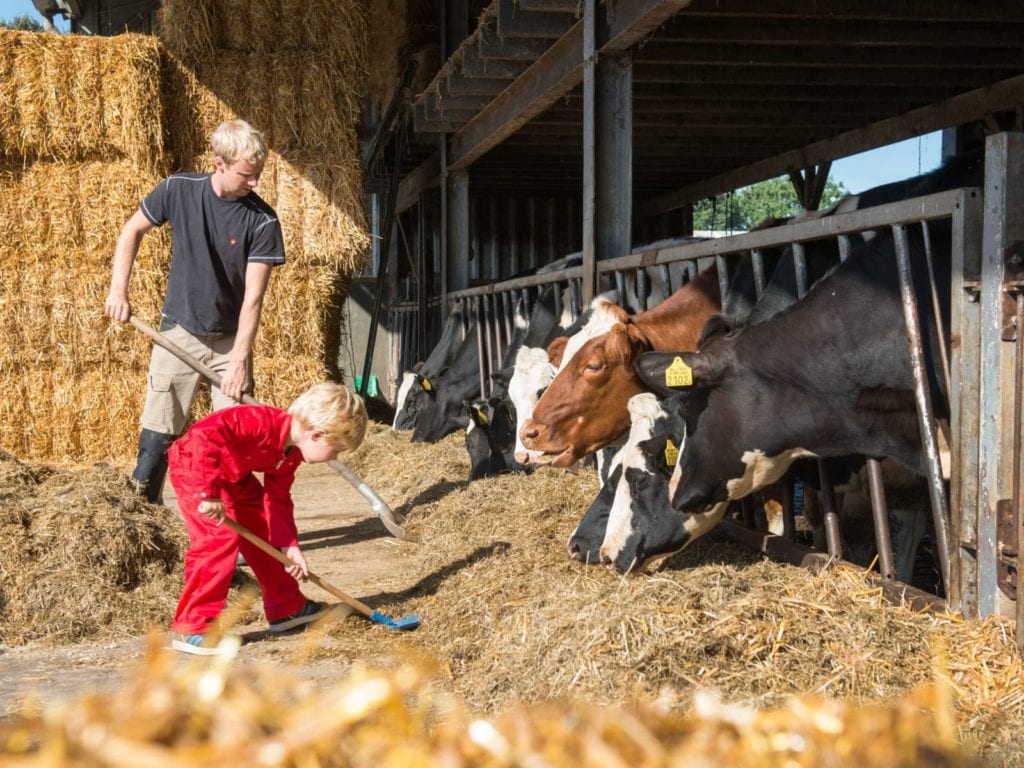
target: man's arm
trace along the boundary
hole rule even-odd
[[[245,291],[237,331],[228,366],[222,377],[221,390],[227,396],[240,402],[244,391],[250,382],[248,374],[249,364],[259,325],[264,298],[270,279],[272,265],[260,262],[249,262],[246,268]]]
[[[104,307],[105,315],[120,322],[127,322],[131,314],[131,307],[128,296],[128,289],[131,271],[143,237],[154,226],[141,210],[137,210],[124,226],[119,236],[114,253],[111,285]]]

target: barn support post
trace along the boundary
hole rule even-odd
[[[986,140],[984,214],[982,249],[980,311],[981,315],[980,418],[979,428],[978,585],[979,615],[983,617],[993,612],[1020,617],[1021,596],[1017,590],[1019,573],[1018,560],[1021,520],[1020,499],[1013,499],[1015,481],[1019,485],[1020,462],[1019,445],[1015,445],[1015,402],[1022,382],[1015,380],[1015,344],[1003,339],[1007,319],[1004,313],[1004,299],[1024,286],[1024,222],[1018,214],[1024,207],[1024,133],[997,133]]]
[[[966,194],[953,221],[953,253],[951,317],[951,336],[960,342],[952,346],[951,383],[951,520],[958,544],[957,557],[953,563],[955,575],[949,600],[951,609],[960,610],[968,617],[977,617],[979,604],[977,535],[979,479],[979,458],[980,306],[980,288],[982,225],[981,197],[976,194]]]
[[[582,199],[581,203],[582,225],[582,282],[583,300],[588,306],[597,292],[595,212],[596,208],[596,87],[596,26],[597,0],[583,0],[583,105],[582,128]]]
[[[445,255],[446,261],[446,290],[451,291],[461,290],[468,287],[469,239],[469,186],[468,173],[459,171],[448,171],[447,176],[447,246]]]

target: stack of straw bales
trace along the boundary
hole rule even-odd
[[[81,459],[126,454],[134,443],[148,360],[148,342],[129,334],[115,332],[103,316],[102,305],[109,285],[111,256],[118,231],[143,196],[169,168],[170,160],[164,149],[160,86],[161,54],[153,38],[130,36],[107,39],[0,31],[0,321],[5,342],[0,361],[0,445],[20,456]],[[169,257],[169,239],[163,231],[148,237],[139,255],[132,297],[139,307],[160,307]]]
[[[53,460],[130,460],[134,452],[150,345],[145,337],[106,321],[101,308],[109,286],[111,256],[121,227],[156,183],[171,170],[212,170],[206,138],[219,121],[240,116],[265,131],[272,150],[258,192],[277,210],[282,223],[288,264],[274,270],[255,356],[258,399],[283,406],[311,383],[339,375],[336,352],[340,334],[340,303],[350,275],[362,265],[367,249],[357,137],[366,22],[358,4],[317,1],[167,0],[161,7],[165,46],[155,38],[130,35],[102,38],[0,31],[0,314],[7,343],[0,359],[0,447],[23,457]],[[147,234],[133,272],[130,299],[139,316],[155,325],[162,302],[170,257],[169,226]]]

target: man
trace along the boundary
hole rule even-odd
[[[272,267],[285,262],[282,232],[275,212],[255,192],[268,153],[262,134],[240,119],[220,124],[210,136],[215,171],[205,174],[177,173],[162,181],[143,201],[121,231],[114,254],[111,287],[103,309],[108,317],[124,323],[130,319],[129,280],[142,238],[150,229],[171,221],[173,245],[171,265],[160,329],[168,338],[221,375],[221,388],[212,387],[213,408],[218,409],[237,403],[251,387],[251,358]],[[199,374],[158,345],[152,350],[136,467],[132,475],[141,493],[151,502],[159,501],[167,465],[166,452],[172,441],[184,430],[199,381]]]

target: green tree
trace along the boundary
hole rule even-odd
[[[40,22],[27,14],[21,14],[13,18],[13,20],[6,20],[0,19],[0,28],[4,28],[23,31],[43,32],[43,26]]]
[[[728,231],[746,230],[769,217],[783,218],[800,213],[801,207],[788,177],[777,177],[715,198],[699,201],[694,207],[694,229]],[[828,178],[819,209],[829,208],[847,192],[843,184]]]

